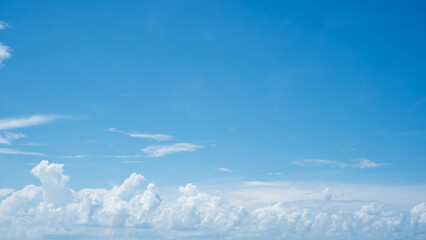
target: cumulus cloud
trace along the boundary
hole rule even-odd
[[[60,119],[69,118],[68,116],[58,115],[35,115],[28,117],[16,118],[12,118],[0,119],[0,130],[19,128],[27,127],[32,126],[50,123],[51,122],[55,120]],[[1,55],[1,50],[0,52],[0,57]]]
[[[200,148],[204,148],[201,146],[189,143],[175,143],[177,144],[167,145],[163,145],[149,146],[143,149],[142,152],[147,153],[149,157],[161,157],[170,154],[182,152],[191,152],[195,151]]]
[[[109,128],[108,131],[113,132],[117,132],[131,137],[138,138],[150,139],[158,141],[167,141],[172,140],[173,137],[169,135],[163,134],[157,134],[139,133],[131,133],[120,130],[113,128]]]
[[[9,194],[15,191],[13,190],[15,189],[7,188],[0,188],[0,198],[1,198],[8,195]]]
[[[0,144],[11,145],[11,142],[18,139],[26,137],[25,135],[18,133],[2,133],[4,134],[0,134]]]
[[[163,201],[154,183],[147,183],[143,175],[133,173],[120,184],[108,189],[83,189],[74,192],[68,185],[70,178],[64,174],[63,165],[42,161],[30,172],[41,181],[41,186],[27,185],[23,189],[10,193],[0,204],[0,236],[4,239],[36,239],[73,237],[87,239],[138,239],[142,236],[149,239],[192,239],[196,238],[211,239],[324,239],[422,239],[426,233],[426,203],[417,204],[409,211],[397,211],[390,206],[374,202],[362,202],[360,206],[346,207],[351,202],[340,202],[327,197],[331,192],[330,188],[323,191],[326,199],[304,204],[299,202],[279,202],[263,206],[251,208],[228,200],[216,195],[211,195],[201,191],[192,183],[179,187],[179,195],[175,200]]]
[[[373,168],[378,167],[386,165],[382,163],[376,163],[368,159],[364,158],[362,158],[352,161],[352,163],[348,163],[337,161],[322,159],[303,159],[291,162],[294,164],[301,166],[312,167],[327,166],[337,168]]]
[[[33,152],[17,150],[8,148],[0,148],[0,154],[18,155],[27,155],[40,156],[44,156],[47,154],[37,152]]]

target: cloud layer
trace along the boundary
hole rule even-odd
[[[133,172],[122,184],[108,189],[84,189],[77,191],[70,189],[67,184],[70,179],[63,174],[63,164],[50,164],[46,161],[43,161],[30,171],[41,181],[41,186],[29,185],[12,193],[0,203],[0,236],[4,239],[61,239],[66,237],[76,239],[160,239],[192,239],[196,238],[211,239],[284,239],[423,239],[426,235],[426,202],[421,203],[404,212],[397,211],[390,206],[373,202],[364,202],[361,206],[348,208],[341,202],[334,201],[329,198],[304,205],[280,202],[255,208],[250,208],[201,191],[191,183],[178,188],[180,193],[175,201],[163,201],[156,187],[153,183],[146,184],[144,176]]]

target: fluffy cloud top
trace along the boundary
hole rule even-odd
[[[377,203],[366,203],[355,209],[343,207],[342,202],[336,202],[329,197],[331,189],[324,189],[325,199],[302,206],[295,203],[280,202],[269,205],[253,208],[233,203],[222,198],[199,191],[197,187],[190,183],[179,188],[180,195],[173,201],[166,202],[161,199],[155,185],[151,183],[146,184],[144,176],[133,172],[122,184],[106,189],[83,189],[79,191],[72,191],[67,184],[70,178],[63,173],[63,164],[50,164],[46,161],[43,161],[30,171],[41,181],[41,186],[29,185],[12,193],[0,203],[0,235],[2,239],[60,239],[66,236],[75,239],[191,239],[197,238],[212,239],[361,239],[424,239],[426,232],[426,202],[416,205],[408,212],[397,212],[392,207]]]

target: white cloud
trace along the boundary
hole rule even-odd
[[[148,154],[148,156],[153,157],[161,157],[170,154],[188,151],[191,152],[195,151],[200,148],[204,148],[201,146],[189,143],[175,143],[177,144],[167,145],[161,145],[151,146],[147,147],[142,150],[143,152]]]
[[[115,158],[124,159],[135,158],[139,158],[143,155],[139,154],[135,154],[137,155],[120,155],[106,156],[109,158]]]
[[[11,48],[5,45],[3,45],[0,41],[0,69],[3,65],[3,61],[7,59],[10,59],[11,57],[11,50],[12,52]]]
[[[154,184],[145,182],[144,175],[133,173],[119,185],[114,186],[110,189],[82,189],[74,192],[67,184],[70,178],[63,173],[63,164],[50,164],[46,161],[43,161],[30,171],[41,181],[41,186],[27,185],[22,189],[9,194],[0,204],[0,236],[4,239],[58,239],[74,237],[85,239],[138,239],[142,236],[148,239],[423,239],[426,233],[426,202],[421,203],[407,210],[397,210],[393,206],[375,202],[365,202],[337,201],[332,198],[327,197],[331,190],[324,189],[325,199],[305,202],[278,202],[256,207],[249,207],[216,195],[211,195],[201,191],[192,183],[179,187],[179,195],[176,199],[168,201],[162,200],[159,192]]]
[[[328,160],[322,159],[302,159],[293,162],[294,164],[302,166],[320,166],[325,165],[333,167],[339,167],[343,168],[347,167],[347,164],[341,162]]]
[[[328,160],[322,159],[303,159],[295,161],[291,163],[301,166],[314,167],[322,166],[326,166],[342,168],[373,168],[383,166],[386,164],[373,162],[370,160],[365,158],[361,158],[356,160],[355,159],[352,163],[348,163],[337,161]]]
[[[216,171],[227,172],[231,172],[231,170],[227,168],[215,168]]]
[[[44,156],[47,154],[37,152],[33,152],[23,151],[7,148],[0,148],[0,154],[18,155],[29,155],[40,156]]]
[[[18,139],[26,137],[25,135],[18,133],[2,133],[4,134],[0,134],[0,144],[11,145],[11,142]]]
[[[87,158],[91,156],[87,155],[70,155],[68,156],[62,156],[59,158],[70,159],[74,159],[83,158]]]
[[[138,138],[150,139],[158,141],[167,141],[172,140],[173,137],[168,135],[162,134],[157,134],[139,133],[131,133],[120,130],[113,128],[109,128],[108,131],[113,132],[117,132],[131,137]]]
[[[14,192],[14,189],[8,188],[0,188],[0,198],[4,197],[13,192]]]
[[[0,130],[11,129],[16,128],[20,128],[38,125],[46,124],[58,119],[70,118],[68,116],[56,115],[32,115],[34,116],[19,118],[14,118],[0,119]]]
[[[423,224],[425,228],[426,226],[426,202],[422,202],[422,203],[417,205],[410,210],[411,219],[411,223],[414,224],[422,225]]]
[[[10,27],[10,25],[3,21],[0,21],[0,30],[3,30]]]
[[[373,168],[378,167],[386,165],[382,163],[376,163],[364,158],[362,158],[355,161],[357,162],[353,165],[353,167],[364,168]]]

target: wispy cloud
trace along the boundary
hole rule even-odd
[[[5,45],[3,45],[0,41],[0,69],[3,65],[3,61],[7,59],[11,58],[11,50],[12,52],[11,48]]]
[[[0,21],[0,30],[3,30],[10,27],[10,25],[3,21]]]
[[[134,158],[138,158],[142,156],[141,154],[138,154],[134,155],[120,155],[106,156],[109,158],[114,158],[125,159]]]
[[[58,119],[62,119],[69,118],[69,116],[57,115],[35,115],[28,117],[16,118],[12,118],[0,119],[0,130],[19,128],[27,127],[32,126],[46,124]]]
[[[28,155],[41,156],[45,156],[47,155],[43,153],[33,152],[22,151],[8,148],[0,148],[0,154],[4,154],[17,155]]]
[[[138,138],[150,139],[158,141],[167,141],[172,140],[173,137],[169,135],[163,134],[153,134],[143,133],[127,132],[113,128],[109,128],[107,131],[120,133],[131,137]]]
[[[364,158],[360,158],[360,159],[355,160],[351,163],[347,163],[339,161],[328,160],[322,159],[303,159],[292,162],[294,164],[301,166],[314,167],[325,166],[341,168],[373,168],[383,166],[386,164],[382,163],[376,163],[368,159]]]
[[[227,172],[231,172],[231,170],[227,168],[215,168],[216,171]]]
[[[83,158],[87,158],[91,156],[87,155],[70,155],[68,156],[62,156],[59,158],[70,159],[74,159]]]
[[[25,135],[18,133],[3,133],[5,134],[0,134],[0,144],[11,145],[11,142],[18,139],[26,137]]]
[[[161,157],[170,154],[188,151],[188,152],[192,152],[195,151],[200,148],[204,148],[201,146],[189,143],[175,143],[177,144],[169,145],[165,145],[149,146],[142,150],[142,152],[147,153],[149,157]]]

